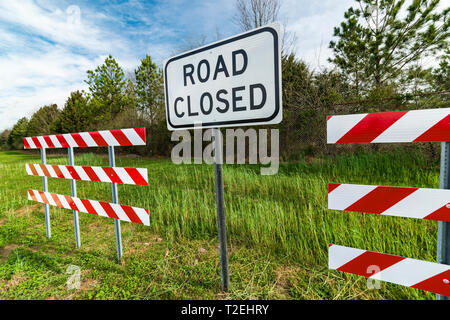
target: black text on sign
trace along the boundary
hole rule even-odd
[[[280,49],[279,36],[279,25],[275,23],[269,26],[260,28],[171,58],[165,62],[164,70],[165,76],[166,110],[168,130],[187,129],[201,126],[205,128],[212,127],[223,127],[278,123],[282,120]]]

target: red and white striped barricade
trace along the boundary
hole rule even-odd
[[[56,148],[81,147],[94,147],[117,146],[129,146],[146,145],[145,128],[131,128],[129,129],[125,129],[107,130],[90,132],[61,134],[35,137],[28,137],[24,138],[24,149]]]
[[[450,142],[450,108],[347,115],[327,116],[327,143],[331,144],[352,143],[393,143],[416,142]],[[349,184],[332,183],[328,184],[328,208],[334,210],[349,211],[432,220],[436,220],[440,223],[450,222],[450,190]],[[441,295],[450,296],[450,265],[423,261],[339,246],[334,244],[329,246],[329,268],[373,278],[428,291]],[[367,268],[373,265],[377,268]],[[378,267],[380,272],[374,272]]]
[[[378,280],[384,281],[427,291],[446,296],[450,296],[450,265],[441,264],[375,252],[330,244],[329,247],[329,269],[339,270],[344,272],[363,276]]]
[[[116,183],[148,186],[148,176],[147,169],[139,168],[125,168],[115,167],[114,146],[137,146],[146,144],[145,128],[132,128],[128,129],[107,130],[88,132],[62,134],[24,138],[24,149],[41,149],[42,164],[26,164],[26,170],[29,175],[39,176],[43,177],[44,191],[28,190],[28,199],[45,204],[47,238],[51,235],[50,228],[49,205],[73,210],[76,244],[78,248],[81,244],[78,219],[78,212],[83,212],[113,218],[115,223],[117,254],[119,262],[122,256],[122,244],[120,230],[120,220],[149,226],[149,210],[119,204]],[[73,166],[73,151],[74,147],[108,147],[110,167],[78,166]],[[77,198],[75,180],[104,182],[111,183],[113,203]],[[69,165],[50,165],[46,164],[45,148],[68,148]],[[47,191],[47,177],[54,178],[69,179],[71,182],[72,196],[59,195]]]
[[[393,143],[416,142],[439,142],[450,141],[450,108],[443,108],[441,109],[436,109],[405,111],[362,114],[346,115],[328,116],[327,121],[327,143],[331,144],[352,143]]]
[[[348,184],[334,184],[332,183],[328,185],[328,209],[394,216],[433,220],[450,222],[450,190],[442,189],[413,188],[407,187],[394,187]]]
[[[76,166],[54,165],[32,164],[26,164],[26,170],[28,174],[37,176],[88,181],[139,185],[148,185],[148,178],[147,169],[143,168],[98,167],[92,166]]]
[[[88,213],[101,216],[144,225],[149,225],[149,211],[145,209],[122,205],[118,204],[92,200],[83,199],[69,196],[28,189],[28,199],[34,201],[80,212]]]

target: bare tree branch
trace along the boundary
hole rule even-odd
[[[238,26],[243,31],[248,31],[271,23],[279,20],[279,14],[282,3],[282,0],[236,0],[236,13],[232,20],[234,24]],[[283,23],[284,30],[281,41],[281,52],[283,56],[287,56],[295,51],[295,44],[297,39],[295,33],[289,32],[286,31],[286,23]]]

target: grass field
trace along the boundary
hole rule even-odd
[[[27,200],[27,188],[42,190],[42,178],[26,176],[25,163],[40,163],[39,155],[0,151],[0,299],[434,299],[434,294],[383,282],[380,290],[368,290],[365,278],[327,270],[327,243],[332,243],[431,261],[435,261],[436,251],[437,222],[327,210],[327,183],[332,182],[427,187],[437,188],[439,184],[439,163],[432,163],[411,149],[411,153],[401,152],[363,153],[338,157],[334,159],[282,164],[276,176],[261,176],[257,165],[224,165],[224,177],[230,269],[230,293],[221,293],[217,237],[213,167],[208,165],[174,165],[169,160],[118,157],[116,166],[148,168],[150,186],[118,185],[120,203],[150,209],[151,227],[122,222],[124,257],[122,264],[117,264],[113,219],[80,213],[82,248],[75,249],[72,211],[51,207],[52,239],[46,239],[43,206]],[[110,184],[94,182],[77,182],[78,196],[82,198],[111,201]],[[65,272],[71,264],[82,269],[80,290],[67,290],[66,282],[70,275]],[[94,154],[75,155],[75,165],[108,165],[108,159]],[[49,191],[70,195],[70,181],[49,178]],[[48,164],[67,164],[66,156],[49,156]]]

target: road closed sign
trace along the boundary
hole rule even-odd
[[[178,130],[199,127],[207,128],[272,124],[279,123],[282,117],[280,40],[279,24],[275,23],[209,45],[180,54],[165,61],[164,66],[164,73],[166,112],[167,123],[169,130]]]

